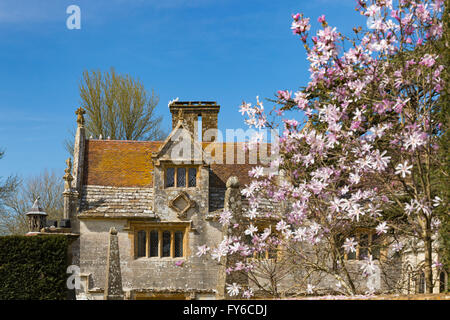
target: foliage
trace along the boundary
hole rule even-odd
[[[348,38],[329,25],[323,15],[318,20],[322,27],[310,38],[310,19],[300,14],[293,15],[292,29],[300,38],[305,48],[310,66],[310,81],[306,88],[293,93],[287,90],[278,91],[278,107],[274,111],[284,124],[279,155],[269,166],[282,174],[264,174],[263,168],[258,167],[248,173],[254,180],[241,192],[249,199],[250,209],[247,214],[250,224],[244,234],[252,236],[251,246],[244,245],[242,238],[225,239],[216,249],[211,250],[211,257],[220,261],[220,257],[230,255],[247,256],[266,249],[268,242],[278,241],[281,247],[293,253],[299,266],[306,269],[312,280],[303,290],[311,294],[315,285],[311,282],[325,274],[336,279],[337,285],[345,294],[374,293],[376,288],[371,280],[377,271],[383,273],[382,257],[376,259],[370,247],[363,261],[356,267],[345,258],[363,245],[355,235],[361,229],[372,230],[383,239],[379,245],[385,261],[392,261],[401,253],[423,252],[425,259],[417,266],[425,272],[426,288],[429,293],[433,288],[432,268],[440,264],[434,258],[442,214],[448,215],[448,199],[444,197],[436,172],[448,176],[448,168],[441,161],[439,145],[447,130],[440,121],[443,110],[440,97],[444,87],[445,68],[441,55],[432,48],[441,38],[443,31],[442,15],[443,1],[422,1],[400,0],[395,6],[391,0],[358,1],[357,11],[368,18],[369,29],[354,28],[354,38]],[[276,124],[269,121],[262,102],[258,101],[255,105],[243,102],[240,112],[248,117],[246,123],[257,128],[272,128]],[[269,229],[259,230],[253,224],[259,218],[277,218],[276,230],[279,236]],[[286,110],[307,114],[306,124],[283,116]],[[282,210],[267,212],[262,211],[261,199],[271,199],[274,207]],[[402,290],[401,270],[394,270],[400,277],[393,285],[394,290]],[[368,281],[364,289],[356,286],[358,276]],[[250,262],[244,269],[253,269]]]
[[[446,203],[450,203],[450,178],[448,174],[450,171],[450,133],[448,129],[450,125],[450,91],[449,82],[450,56],[449,43],[450,45],[450,1],[446,0],[443,15],[443,36],[441,41],[437,42],[435,48],[435,52],[440,53],[442,64],[444,64],[447,71],[443,74],[443,78],[445,85],[440,98],[441,112],[439,116],[440,121],[442,124],[442,136],[440,140],[440,158],[445,169],[436,172],[439,182],[440,190]],[[450,272],[450,215],[444,210],[441,212],[442,226],[440,234],[443,245],[443,263],[449,274]]]
[[[66,281],[68,239],[64,236],[60,235],[53,235],[51,236],[4,236],[0,237],[0,299],[3,300],[57,300],[66,299],[67,295],[67,290]]]
[[[10,195],[4,202],[4,211],[0,213],[0,234],[12,234],[21,235],[25,234],[28,230],[26,214],[32,206],[35,200],[39,197],[39,201],[42,208],[48,215],[46,220],[61,220],[63,217],[63,181],[62,176],[58,175],[56,171],[43,170],[40,174],[24,179],[18,187],[15,193]]]
[[[19,184],[20,184],[20,179],[16,176],[9,176],[6,180],[2,182],[1,176],[0,179],[0,216],[2,216],[6,215],[5,201],[11,197],[17,189]],[[5,153],[4,151],[0,150],[0,160],[2,159]],[[1,225],[0,223],[0,227],[1,229]],[[0,233],[1,235],[1,231],[0,229]]]
[[[155,109],[159,101],[159,98],[152,89],[150,94],[139,79],[134,79],[129,75],[118,74],[112,67],[109,72],[93,71],[84,71],[79,87],[81,105],[86,111],[85,127],[87,136],[109,138],[113,140],[152,140],[156,141],[164,139],[167,134],[159,127],[163,117],[155,115]],[[66,148],[71,154],[73,151],[73,139],[70,141],[65,141]]]

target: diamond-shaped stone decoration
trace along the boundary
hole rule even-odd
[[[185,218],[188,210],[194,206],[195,202],[191,200],[186,192],[182,191],[175,197],[170,201],[169,202],[169,207],[175,211],[177,212],[178,219],[179,218]]]

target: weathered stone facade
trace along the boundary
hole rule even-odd
[[[203,245],[214,246],[222,240],[224,233],[217,220],[217,215],[224,208],[227,189],[225,183],[235,170],[232,165],[215,166],[216,171],[206,162],[202,142],[195,141],[195,122],[198,116],[202,116],[203,130],[217,129],[217,115],[220,107],[214,103],[196,102],[171,106],[175,128],[165,142],[147,142],[96,140],[86,140],[81,123],[77,132],[75,150],[78,161],[74,161],[72,188],[70,194],[79,194],[78,198],[70,200],[67,205],[75,204],[78,209],[73,226],[79,233],[74,262],[81,268],[82,287],[77,296],[92,299],[102,299],[108,296],[108,281],[111,277],[108,264],[111,236],[115,239],[119,254],[121,278],[125,299],[161,298],[192,299],[208,299],[217,298],[220,268],[216,262],[195,256],[197,246]],[[183,257],[138,256],[137,234],[141,229],[150,230],[156,229],[163,230],[184,230]],[[192,187],[165,187],[166,168],[174,166],[175,160],[188,162],[197,172],[196,185]],[[187,132],[194,150],[192,154],[186,154],[174,160],[172,149],[176,148],[178,139],[175,135],[180,131]],[[238,170],[247,172],[250,166],[241,165]],[[177,210],[185,204],[187,210]],[[223,294],[225,289],[223,284],[220,290]],[[114,229],[114,235],[109,234]],[[183,115],[182,120],[177,117]],[[237,189],[237,196],[241,197]]]

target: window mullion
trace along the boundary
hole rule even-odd
[[[157,230],[158,232],[158,257],[162,257],[162,249],[163,251],[162,244],[162,230]]]
[[[146,231],[146,257],[150,257],[150,231],[148,228]]]
[[[177,171],[178,171],[176,167],[174,169],[174,187],[178,187],[177,178]]]
[[[172,229],[170,232],[170,238],[171,236],[170,243],[170,257],[172,257],[173,258],[175,254],[174,253],[174,243],[175,241],[174,232]]]

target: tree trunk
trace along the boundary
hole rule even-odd
[[[429,229],[428,231],[427,229],[425,236],[424,242],[425,256],[425,268],[424,268],[426,287],[426,293],[433,293],[433,280],[432,259],[432,242]]]

